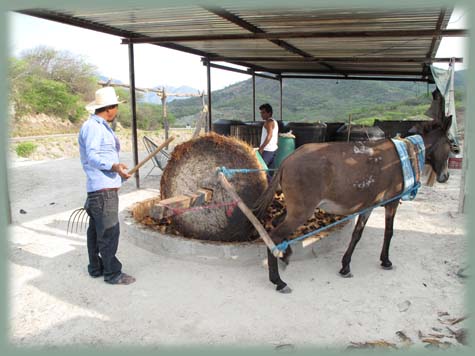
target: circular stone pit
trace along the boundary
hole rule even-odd
[[[136,220],[141,220],[140,211],[145,206],[159,202],[160,198],[156,197],[134,204],[127,209],[123,215],[122,233],[130,242],[155,254],[207,263],[228,263],[245,265],[251,263],[258,263],[267,257],[266,246],[260,238],[250,242],[227,242],[193,239],[178,235],[161,232]],[[319,246],[327,240],[341,240],[345,246],[349,240],[354,226],[354,219],[348,221],[335,226],[324,233],[326,236],[306,247],[302,246],[302,242],[298,242],[292,245],[293,253],[290,261],[316,257]]]

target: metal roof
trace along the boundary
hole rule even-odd
[[[22,10],[21,13],[124,37],[123,43],[151,43],[199,55],[212,63],[222,61],[245,66],[251,71],[272,73],[278,76],[307,75],[326,77],[416,80],[432,81],[428,65],[436,61],[448,61],[449,59],[435,59],[442,36],[465,36],[466,30],[446,30],[453,9],[432,6],[404,9],[381,9],[354,7],[348,8],[294,7],[290,5],[280,8],[260,7],[240,5],[230,6],[191,6],[161,7],[154,8],[120,7],[85,10],[55,8]]]

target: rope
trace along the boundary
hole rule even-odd
[[[287,247],[298,242],[327,229],[349,220],[353,218],[354,216],[363,214],[375,208],[386,204],[395,200],[400,199],[404,195],[413,192],[411,191],[416,191],[422,185],[418,181],[410,191],[404,192],[394,197],[373,206],[367,208],[360,211],[347,216],[343,218],[328,225],[324,226],[306,234],[300,236],[290,241],[286,240],[283,241],[270,250],[273,252],[277,249],[283,252],[287,249]]]
[[[235,175],[233,174],[242,173],[252,173],[264,171],[274,171],[278,169],[229,169],[223,166],[218,168],[218,172],[222,172],[226,177],[227,178],[231,178]]]

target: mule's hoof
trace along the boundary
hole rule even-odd
[[[284,294],[288,294],[292,292],[292,289],[286,285],[286,286],[280,289],[277,286],[276,290],[281,293]]]
[[[393,268],[393,266],[391,262],[387,263],[381,263],[382,270],[383,269],[388,270],[392,270]]]
[[[339,272],[340,276],[344,278],[352,278],[353,276],[354,275],[350,272],[345,273],[345,274],[341,272]]]

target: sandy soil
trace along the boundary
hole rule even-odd
[[[91,345],[100,349],[110,346],[145,346],[155,348],[190,345],[209,346],[256,346],[285,351],[300,350],[310,346],[341,350],[360,342],[362,347],[403,348],[438,348],[465,349],[450,332],[465,329],[467,321],[450,324],[467,313],[465,305],[467,250],[463,215],[457,213],[460,178],[460,170],[453,170],[449,183],[421,188],[415,201],[402,203],[396,216],[394,236],[390,255],[395,268],[387,272],[378,266],[384,226],[384,209],[376,209],[370,219],[352,259],[353,278],[345,279],[338,276],[341,257],[350,239],[328,237],[312,245],[314,257],[292,262],[281,275],[293,289],[293,294],[283,295],[275,292],[261,263],[237,266],[224,262],[202,263],[151,253],[131,243],[126,236],[121,236],[118,256],[124,265],[124,271],[137,277],[137,283],[127,286],[112,286],[86,275],[87,254],[84,230],[71,234],[66,233],[67,220],[74,209],[82,206],[85,195],[85,179],[77,158],[45,161],[11,160],[9,169],[13,222],[10,229],[9,273],[10,295],[9,339],[12,344],[22,347],[38,346]],[[120,194],[121,219],[132,203],[158,194],[159,173],[156,168],[142,183],[142,189],[136,190],[134,180],[125,183]],[[132,166],[130,154],[124,154],[124,161]],[[143,170],[143,176],[152,167],[148,165]],[[401,331],[411,341],[401,339]]]

